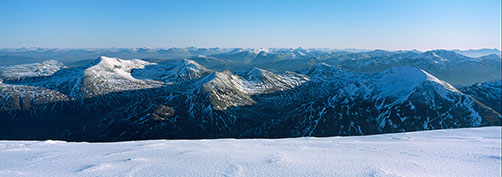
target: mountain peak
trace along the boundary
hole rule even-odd
[[[84,70],[84,78],[77,78],[78,80],[83,79],[83,85],[88,91],[89,89],[90,96],[99,95],[114,92],[128,90],[135,90],[139,89],[148,88],[159,87],[160,83],[154,81],[148,80],[144,80],[138,79],[132,76],[131,73],[134,69],[144,69],[148,65],[156,65],[156,63],[152,63],[137,59],[131,60],[125,60],[117,58],[113,58],[104,56],[100,56],[96,61],[97,63],[93,66],[89,67]]]
[[[253,67],[253,68],[246,72],[243,76],[247,81],[252,82],[263,82],[269,80],[274,80],[278,78],[279,76],[276,74],[271,72],[257,67]]]
[[[161,63],[150,66],[148,69],[144,69],[134,70],[133,75],[138,78],[161,81],[165,83],[169,83],[170,84],[174,83],[187,81],[196,80],[209,74],[213,72],[203,66],[192,60],[186,59],[182,59],[184,60],[179,60]]]
[[[393,75],[398,77],[402,77],[411,78],[414,80],[422,80],[426,79],[426,72],[420,69],[415,68],[407,66],[400,66],[391,69],[385,72],[386,75]]]
[[[410,91],[426,82],[433,83],[437,86],[439,86],[447,90],[455,92],[460,92],[449,84],[443,81],[438,79],[434,76],[423,70],[406,66],[401,66],[399,67],[393,68],[381,73],[375,80],[375,84],[373,86],[376,90],[380,90],[382,95],[390,95],[396,96],[404,94],[406,95],[410,93]]]
[[[456,60],[468,58],[468,57],[465,56],[457,53],[453,51],[445,50],[437,49],[439,50],[435,50],[427,51],[425,52],[420,55],[418,55],[419,57],[437,59],[435,60],[439,59],[441,61],[447,61],[451,60],[455,61]]]
[[[231,106],[241,106],[254,104],[255,102],[243,89],[242,83],[244,82],[240,77],[236,75],[229,71],[224,71],[222,72],[214,72],[199,80],[195,85],[198,86],[202,86],[203,91],[208,94],[208,98],[212,105],[213,109],[220,110],[224,110]]]
[[[253,68],[246,72],[246,77],[261,77],[263,76],[265,72],[270,72],[263,69],[257,67],[253,67]]]
[[[305,73],[305,75],[307,75],[313,78],[320,78],[333,77],[342,76],[340,75],[344,72],[339,67],[326,64],[321,62],[309,68]]]
[[[193,60],[188,59],[184,59],[183,58],[182,65],[186,67],[199,69],[202,70],[206,70],[208,69],[203,66],[199,64]]]
[[[187,59],[183,59],[185,60],[182,60],[181,64],[176,67],[175,68],[171,74],[171,76],[177,75],[175,76],[177,76],[183,80],[189,80],[198,79],[205,75],[209,74],[211,70],[209,70],[203,66],[192,60]]]
[[[129,72],[133,69],[139,68],[143,68],[147,65],[152,65],[156,63],[152,63],[145,61],[137,59],[130,60],[126,60],[122,59],[103,56],[102,56],[95,60],[95,65],[87,69],[108,69],[107,71],[115,71],[113,72],[122,71]]]

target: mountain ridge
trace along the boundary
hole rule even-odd
[[[78,68],[63,68],[52,75],[30,80],[9,81],[0,83],[1,94],[0,109],[2,113],[0,117],[4,130],[0,132],[0,137],[6,139],[14,138],[29,139],[50,138],[57,139],[95,141],[145,139],[156,138],[281,137],[350,135],[360,135],[446,128],[469,127],[500,125],[500,114],[470,96],[423,70],[405,66],[398,67],[377,73],[359,73],[345,70],[337,66],[320,63],[300,72],[275,73],[259,68],[252,68],[246,72],[213,71],[191,60],[172,61],[163,63],[153,63],[140,60],[122,60],[117,58],[99,57],[94,64]],[[32,131],[25,128],[26,124],[40,124],[39,131],[54,128],[55,132],[27,135]]]

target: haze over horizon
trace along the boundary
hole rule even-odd
[[[184,47],[195,46],[203,48],[215,47],[230,48],[236,47],[247,48],[321,48],[344,49],[350,48],[367,49],[399,50],[462,49],[501,48],[501,3],[496,0],[479,1],[469,0],[452,1],[448,0],[439,2],[430,0],[422,1],[397,1],[393,0],[375,1],[289,1],[201,1],[195,0],[179,2],[151,1],[136,2],[132,1],[38,1],[26,0],[14,1],[6,0],[0,2],[0,22],[9,28],[0,28],[0,48],[40,47],[45,48],[135,48],[139,47],[156,48]]]
[[[212,47],[200,47],[196,46],[176,47],[140,47],[142,46],[134,47],[104,47],[100,48],[84,47],[76,47],[72,48],[64,47],[46,47],[31,46],[27,47],[10,47],[0,48],[2,50],[7,50],[14,49],[12,50],[23,49],[33,50],[36,49],[43,49],[52,50],[56,49],[63,50],[81,50],[79,49],[88,50],[102,50],[125,49],[150,49],[154,50],[163,49],[177,48],[181,49],[196,48],[202,48],[209,49],[213,48],[230,49],[238,48],[247,49],[296,49],[300,48],[308,50],[311,49],[315,49],[313,50],[319,49],[338,50],[342,51],[346,50],[368,51],[382,50],[387,51],[412,51],[416,50],[422,52],[430,51],[435,50],[450,50],[457,51],[455,50],[463,51],[467,51],[474,50],[472,51],[483,50],[496,50],[501,51],[501,48],[467,48],[463,49],[455,48],[442,48],[420,49],[392,49],[374,48],[368,49],[370,48],[330,48],[326,47],[322,48],[309,48],[299,46],[297,47],[277,47],[263,48],[241,47],[220,47],[216,46]]]

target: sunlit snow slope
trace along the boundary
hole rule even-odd
[[[274,139],[240,139],[190,140],[157,140],[108,143],[72,143],[56,141],[0,141],[0,176],[486,176],[501,176],[501,127],[485,127],[481,128],[454,129],[353,137],[308,138]]]

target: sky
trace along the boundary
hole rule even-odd
[[[348,48],[396,50],[401,49],[458,49],[501,48],[501,0],[285,0],[281,1],[267,0],[138,0],[134,1],[122,0],[0,0],[0,48],[38,47],[53,48],[90,48],[179,47],[195,46],[200,47],[286,48]]]

